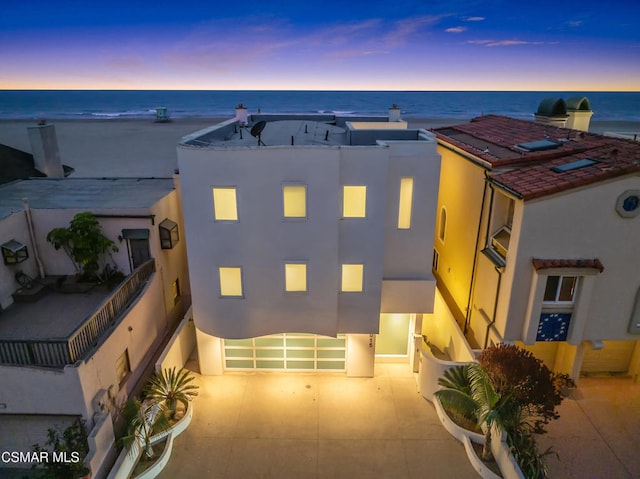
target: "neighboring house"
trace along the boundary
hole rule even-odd
[[[29,138],[33,154],[28,153],[0,144],[0,184],[31,177],[67,177],[75,170],[71,167],[62,164],[58,148],[54,125],[48,125],[44,123],[36,126],[28,127]]]
[[[39,178],[0,185],[0,247],[3,257],[0,269],[0,451],[30,451],[36,442],[44,446],[48,427],[63,427],[76,417],[84,418],[90,432],[91,456],[89,460],[95,477],[102,477],[115,445],[111,413],[128,397],[153,364],[153,359],[190,304],[189,282],[178,192],[172,179],[112,178],[90,179]],[[69,281],[77,273],[70,259],[62,250],[56,251],[45,237],[53,228],[67,227],[75,214],[90,210],[98,219],[104,233],[120,249],[110,257],[116,268],[127,276],[121,286],[109,291],[103,288]],[[1,467],[26,466],[21,464],[2,463]]]
[[[439,287],[473,347],[483,348],[500,341],[523,343],[554,370],[568,373],[576,379],[580,373],[608,372],[633,375],[637,380],[640,369],[640,259],[637,253],[640,234],[640,143],[553,126],[551,121],[542,123],[489,115],[476,118],[467,124],[435,129],[442,161],[433,267]],[[556,102],[543,102],[551,116],[559,112],[566,122],[568,116]]]
[[[422,313],[433,313],[435,286],[428,251],[432,250],[440,160],[433,135],[423,130],[410,130],[393,107],[389,117],[352,118],[329,115],[249,115],[239,106],[236,118],[185,137],[177,149],[200,366],[202,374],[221,374],[226,370],[317,370],[346,371],[349,376],[373,376],[375,354],[408,360],[414,351],[413,334],[421,332]]]

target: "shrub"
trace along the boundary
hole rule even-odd
[[[514,345],[500,344],[484,350],[479,356],[478,361],[487,373],[493,386],[500,395],[509,394],[519,403],[531,424],[535,433],[546,433],[544,426],[550,421],[559,417],[555,409],[562,401],[562,396],[555,385],[557,375],[552,372],[538,359],[530,352]]]

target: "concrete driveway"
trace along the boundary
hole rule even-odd
[[[228,373],[223,376],[196,376],[201,391],[194,404],[194,418],[188,429],[176,439],[170,462],[158,478],[279,478],[352,479],[356,478],[399,479],[422,477],[437,479],[479,477],[469,464],[462,445],[450,436],[441,425],[431,404],[418,393],[415,380],[407,365],[376,363],[376,377],[369,379],[348,378],[341,374]],[[578,389],[559,407],[560,419],[551,423],[547,434],[538,439],[542,451],[551,445],[560,457],[548,456],[550,477],[556,479],[623,479],[640,478],[640,385],[627,378],[581,378]]]
[[[170,462],[159,477],[164,479],[187,478],[310,478],[325,479],[383,478],[403,479],[422,477],[437,479],[478,477],[469,463],[462,445],[450,436],[440,424],[432,405],[417,392],[415,380],[407,365],[391,364],[376,364],[376,377],[369,379],[348,378],[341,374],[228,373],[222,376],[197,376],[201,394],[195,400],[193,421],[186,431],[176,439]]]

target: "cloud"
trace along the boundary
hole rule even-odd
[[[458,27],[454,27],[446,29],[445,31],[449,33],[461,33],[467,30],[467,27],[461,26],[456,26]]]
[[[484,21],[485,19],[485,17],[477,16],[473,16],[471,17],[464,17],[463,19],[466,21],[471,22]]]
[[[385,43],[390,46],[399,46],[408,42],[410,38],[424,30],[434,25],[444,18],[449,15],[426,15],[424,16],[420,16],[408,18],[395,22],[394,27],[391,32],[387,34],[384,38]]]
[[[486,46],[487,47],[511,46],[528,45],[556,44],[557,42],[530,41],[516,40],[495,40],[486,39],[482,40],[469,40],[467,43]]]
[[[566,22],[566,25],[576,28],[582,26],[583,22],[583,20],[574,20]]]

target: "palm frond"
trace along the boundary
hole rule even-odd
[[[438,384],[444,388],[460,390],[470,395],[471,391],[469,383],[468,372],[468,365],[460,365],[449,369],[444,372],[444,376],[438,379]]]
[[[443,389],[435,392],[436,397],[438,397],[444,407],[453,411],[466,417],[474,417],[477,406],[476,402],[474,401],[472,397],[465,393],[456,389]]]

